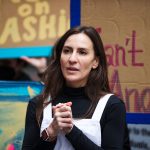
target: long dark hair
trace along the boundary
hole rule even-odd
[[[110,89],[108,81],[108,76],[107,65],[106,56],[104,50],[103,44],[99,34],[98,33],[95,28],[86,26],[78,26],[80,27],[76,27],[72,28],[65,33],[56,43],[53,48],[53,53],[50,59],[50,61],[46,71],[45,70],[45,75],[44,80],[45,86],[42,95],[41,105],[47,100],[49,96],[50,96],[53,101],[63,89],[65,82],[61,69],[60,64],[60,58],[61,54],[64,44],[68,38],[69,37],[74,34],[83,33],[87,35],[91,40],[93,44],[95,55],[99,60],[99,64],[97,68],[91,70],[85,89],[85,92],[88,97],[92,101],[91,106],[87,114],[91,114],[95,108],[98,101],[100,97],[110,92]]]

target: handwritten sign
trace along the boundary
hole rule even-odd
[[[47,0],[40,1],[36,0],[27,0],[23,1],[19,0],[6,0],[1,2],[0,15],[0,50],[1,58],[3,54],[4,55],[5,55],[5,51],[9,52],[10,57],[11,57],[10,50],[14,51],[11,53],[18,53],[20,56],[22,51],[22,53],[25,55],[31,56],[35,55],[36,57],[36,49],[38,54],[39,52],[43,57],[42,53],[46,53],[44,55],[50,56],[48,54],[48,52],[47,47],[53,45],[56,40],[57,39],[67,30],[70,28],[70,0],[58,1],[59,2]],[[38,49],[38,45],[39,47],[43,46],[41,50]],[[30,53],[25,53],[30,50]],[[21,51],[21,52],[20,53],[16,51]],[[50,52],[50,47],[49,49],[49,54]],[[40,56],[39,54],[37,55]]]

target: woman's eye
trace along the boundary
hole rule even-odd
[[[70,53],[70,50],[68,49],[63,49],[63,53],[68,54],[66,53]]]
[[[82,50],[78,52],[82,55],[86,55],[87,53],[88,52]]]

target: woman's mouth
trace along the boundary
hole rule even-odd
[[[67,67],[67,70],[70,71],[78,71],[80,70],[74,67]]]

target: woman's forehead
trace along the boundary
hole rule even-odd
[[[74,45],[78,46],[77,45],[82,47],[86,47],[85,48],[90,46],[91,47],[92,46],[93,48],[93,44],[91,40],[86,34],[82,33],[77,33],[79,34],[74,34],[68,37],[64,44],[64,46],[68,46],[72,45],[76,46]]]

